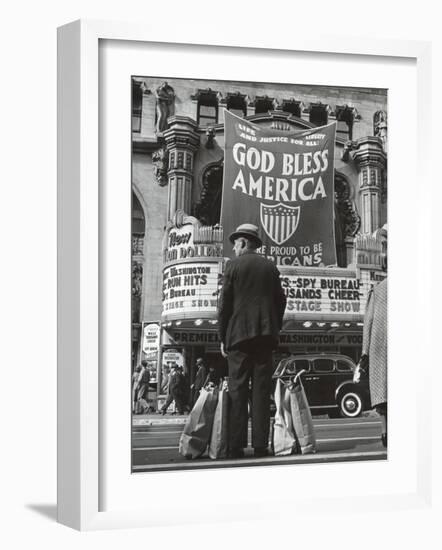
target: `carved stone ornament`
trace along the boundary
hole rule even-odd
[[[157,116],[156,121],[156,134],[161,133],[167,129],[167,119],[175,114],[175,93],[173,88],[165,81],[162,85],[157,88],[155,92],[156,102],[156,112]]]
[[[168,152],[165,146],[155,151],[152,155],[152,160],[153,164],[154,176],[158,185],[162,187],[166,186],[168,182],[168,178],[167,174],[168,168]]]
[[[387,113],[382,110],[375,112],[373,119],[373,128],[374,136],[378,137],[382,140],[383,144],[384,150],[387,150],[387,132],[388,128],[387,117]]]
[[[339,174],[335,174],[335,207],[342,226],[343,234],[344,237],[356,235],[361,225],[361,219],[356,209],[354,202],[351,198],[350,186],[346,179]]]
[[[206,136],[207,138],[206,145],[205,145],[207,149],[214,149],[215,131],[213,127],[208,127],[206,130]]]
[[[143,267],[141,263],[135,262],[132,265],[132,295],[137,298],[141,298],[142,291],[142,287]]]

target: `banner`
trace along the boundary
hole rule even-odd
[[[225,157],[221,222],[224,232],[224,256],[233,256],[229,235],[242,223],[252,223],[258,226],[263,245],[260,252],[280,265],[305,266],[325,266],[336,265],[336,255],[334,231],[334,148],[336,123],[301,131],[284,131],[259,126],[224,110],[225,126]]]

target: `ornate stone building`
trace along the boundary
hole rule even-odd
[[[165,351],[173,350],[180,354],[190,383],[196,356],[204,354],[222,367],[216,334],[216,317],[210,296],[198,306],[189,305],[173,313],[169,295],[177,296],[180,291],[165,292],[181,254],[183,263],[195,269],[197,258],[200,263],[196,273],[211,273],[211,264],[222,259],[220,218],[223,178],[224,140],[223,108],[260,125],[284,131],[302,130],[332,122],[337,124],[335,151],[335,230],[337,259],[336,271],[320,271],[323,277],[355,277],[363,281],[365,289],[359,312],[350,314],[336,308],[336,315],[316,318],[288,315],[281,342],[283,351],[340,351],[358,360],[360,346],[364,303],[371,281],[385,277],[386,254],[388,118],[386,90],[318,86],[187,80],[135,77],[133,82],[132,133],[133,155],[133,358],[136,363],[146,355],[143,351],[143,326],[158,323],[161,333],[156,360],[152,355],[152,370],[157,372],[159,384],[163,369],[162,358]]]

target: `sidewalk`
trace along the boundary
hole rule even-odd
[[[158,413],[151,413],[143,415],[134,415],[132,422],[133,427],[140,426],[165,425],[184,425],[188,417],[188,414],[183,415],[173,414],[169,413],[165,415]],[[365,411],[361,414],[361,418],[366,418],[368,417],[377,418],[378,414],[372,411]],[[317,420],[329,418],[327,414],[323,415],[314,415],[312,419]]]

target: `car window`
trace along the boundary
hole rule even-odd
[[[296,360],[296,372],[300,372],[300,371],[304,370],[307,372],[308,372],[310,368],[310,364],[308,360],[304,359],[298,359],[300,360]]]
[[[320,359],[316,359],[313,364],[313,368],[315,372],[320,372],[324,373],[333,371],[334,363],[335,362],[331,359],[321,358]]]
[[[351,363],[347,362],[349,361],[342,360],[338,360],[337,363],[337,370],[340,372],[352,372],[353,370]]]

